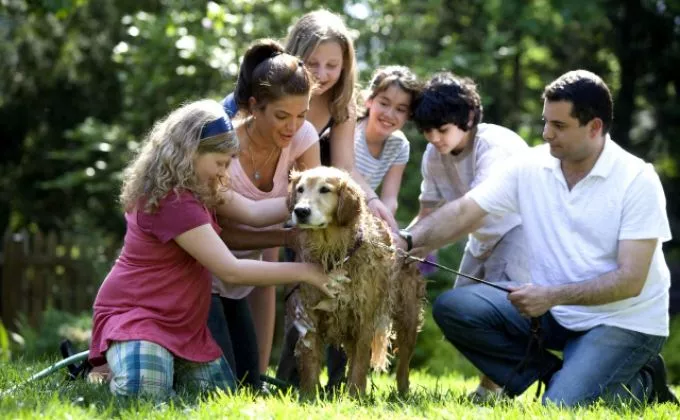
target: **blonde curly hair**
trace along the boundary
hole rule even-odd
[[[182,191],[190,191],[209,208],[213,208],[222,203],[222,190],[226,187],[226,183],[221,181],[222,188],[218,185],[205,185],[199,182],[194,167],[194,158],[198,155],[209,153],[224,153],[233,154],[238,152],[238,140],[233,130],[229,132],[201,139],[200,135],[204,125],[225,116],[222,106],[214,100],[200,100],[183,105],[172,112],[163,119],[156,122],[144,141],[138,153],[124,171],[120,200],[126,213],[143,205],[143,211],[152,212],[157,210],[159,202],[173,190],[177,195]]]

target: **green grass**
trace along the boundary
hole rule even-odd
[[[537,418],[565,419],[580,418],[608,419],[615,418],[671,419],[680,417],[680,408],[668,404],[647,406],[642,408],[622,407],[610,408],[599,405],[571,410],[542,406],[533,400],[533,389],[518,399],[482,406],[475,406],[465,400],[465,394],[476,386],[476,379],[453,374],[437,377],[421,372],[413,372],[411,393],[407,399],[401,399],[395,393],[394,378],[386,375],[372,375],[369,386],[370,392],[363,400],[356,400],[343,396],[307,403],[300,403],[295,393],[280,394],[269,397],[255,397],[247,392],[239,392],[235,395],[216,394],[200,398],[184,395],[162,402],[116,399],[111,396],[106,386],[94,386],[81,381],[71,382],[64,380],[65,373],[58,372],[48,377],[23,386],[10,395],[0,396],[0,419],[33,419],[37,417],[74,419],[79,418],[132,418],[173,419],[178,417],[204,419],[227,418],[287,419],[330,418],[407,419],[419,418],[470,419],[493,418],[514,419]],[[45,367],[47,363],[31,364],[17,362],[0,364],[0,390],[8,389]]]

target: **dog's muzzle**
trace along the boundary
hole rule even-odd
[[[305,224],[308,220],[311,214],[311,209],[308,207],[298,207],[294,208],[294,215],[297,223],[300,224]]]

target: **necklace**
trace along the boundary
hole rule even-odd
[[[253,178],[256,181],[260,181],[261,177],[260,169],[262,169],[270,159],[273,154],[276,147],[273,147],[268,155],[262,164],[259,168],[256,167],[253,153],[251,147],[252,139],[248,129],[250,125],[247,125],[245,130],[249,140],[247,144],[248,150],[250,155],[251,163],[254,171]]]

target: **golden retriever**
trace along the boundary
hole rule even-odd
[[[369,367],[385,371],[389,364],[388,353],[391,338],[395,337],[395,349],[398,353],[397,376],[398,391],[403,394],[409,389],[409,363],[413,353],[419,328],[422,324],[422,310],[425,293],[425,283],[413,264],[405,266],[392,247],[392,241],[386,224],[368,210],[362,190],[345,171],[330,167],[318,167],[302,172],[292,172],[289,187],[289,205],[294,223],[300,230],[296,240],[296,249],[303,261],[320,263],[335,280],[332,285],[338,292],[336,299],[329,299],[316,289],[303,284],[297,291],[299,299],[289,299],[287,305],[301,304],[301,308],[287,308],[288,313],[297,314],[296,324],[301,333],[295,352],[300,373],[300,388],[302,395],[308,397],[314,395],[319,384],[323,350],[326,344],[341,346],[347,354],[349,362],[347,388],[352,395],[364,394]]]

